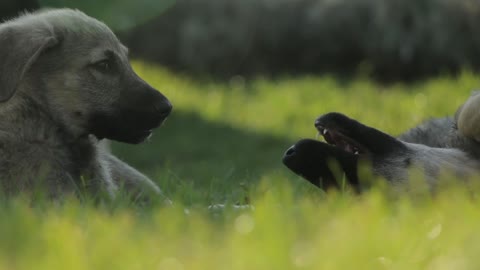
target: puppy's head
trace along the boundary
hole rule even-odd
[[[283,161],[286,166],[309,181],[317,185],[320,179],[327,181],[327,185],[333,186],[331,179],[337,181],[333,173],[332,162],[336,162],[350,184],[359,190],[359,181],[357,173],[358,162],[371,164],[372,172],[388,179],[403,179],[407,169],[410,165],[410,149],[401,141],[381,131],[363,124],[340,113],[331,112],[316,118],[314,125],[318,132],[324,138],[325,142],[307,139],[301,140],[286,151]]]
[[[318,132],[319,136],[323,136],[325,142],[309,139],[303,139],[297,142],[285,152],[283,159],[283,163],[291,170],[315,185],[325,187],[335,186],[337,181],[329,165],[337,163],[344,172],[348,175],[351,182],[356,182],[356,169],[357,159],[370,154],[368,147],[354,138],[355,131],[359,128],[358,123],[347,117],[338,113],[329,113],[316,119],[314,125]]]
[[[7,60],[0,64],[0,71],[7,70],[9,74],[15,72],[20,75],[12,79],[9,87],[0,89],[0,101],[5,102],[18,92],[18,96],[31,98],[42,104],[55,121],[74,136],[81,136],[92,134],[100,138],[105,138],[130,143],[139,143],[149,136],[154,128],[158,127],[171,112],[172,106],[166,97],[149,85],[135,74],[128,61],[128,51],[106,25],[78,11],[66,9],[60,9],[25,15],[4,24],[0,31],[0,46],[9,39],[9,49],[13,52],[19,51],[26,55],[21,59],[4,55]],[[6,63],[12,63],[19,68],[10,69]],[[5,74],[0,76],[0,81],[9,81]]]

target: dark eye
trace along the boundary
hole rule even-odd
[[[112,62],[109,60],[102,60],[98,62],[97,62],[92,65],[95,69],[101,72],[107,73],[111,71],[112,69]]]

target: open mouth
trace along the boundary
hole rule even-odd
[[[332,129],[328,129],[322,126],[318,125],[316,127],[319,135],[323,136],[324,140],[329,144],[340,148],[347,152],[351,153],[355,155],[360,155],[368,153],[368,150],[364,146],[357,142],[353,139],[345,135],[338,131]]]

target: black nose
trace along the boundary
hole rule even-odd
[[[321,125],[321,124],[319,119],[317,119],[314,124],[316,128],[317,126],[317,128],[322,126]]]
[[[173,109],[173,107],[171,103],[167,100],[166,100],[158,109],[160,117],[165,118],[170,114]]]
[[[287,157],[293,156],[296,152],[295,147],[296,146],[294,146],[290,147],[285,153],[284,156]]]

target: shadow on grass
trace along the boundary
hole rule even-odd
[[[294,142],[286,139],[239,129],[223,124],[207,121],[194,114],[175,112],[161,128],[157,129],[150,141],[139,145],[131,145],[116,143],[112,144],[112,149],[115,154],[157,181],[167,193],[182,197],[185,202],[201,200],[201,196],[206,196],[213,200],[233,198],[238,201],[242,195],[243,189],[247,190],[249,185],[258,182],[263,175],[280,175],[287,177],[296,177],[283,166],[281,159],[285,150]]]

